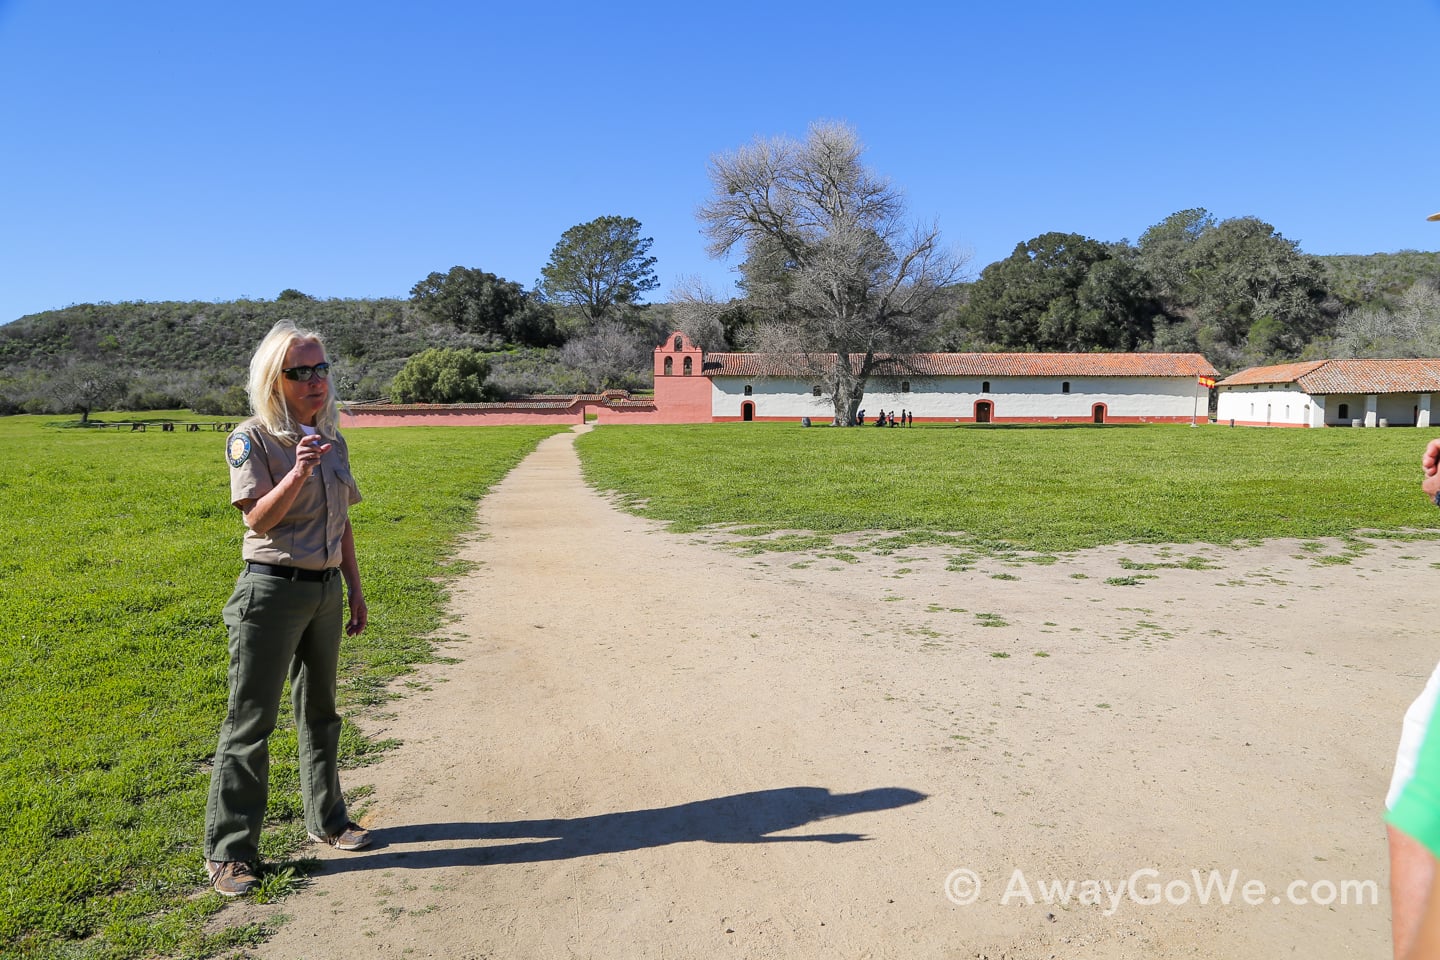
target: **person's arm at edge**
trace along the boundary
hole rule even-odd
[[[341,541],[341,558],[340,569],[346,585],[350,614],[345,631],[347,636],[356,636],[364,630],[368,622],[368,608],[363,593],[358,562],[356,555],[352,525],[347,518]]]
[[[1403,954],[1399,954],[1403,960],[1433,960],[1440,957],[1440,884],[1436,884],[1431,887],[1427,903],[1413,938]]]
[[[1422,488],[1427,496],[1433,499],[1440,490],[1440,438],[1429,442],[1422,458],[1422,467],[1424,474]]]

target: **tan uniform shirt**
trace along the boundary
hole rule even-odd
[[[286,516],[263,535],[247,527],[243,541],[242,556],[247,561],[317,570],[338,566],[341,561],[341,542],[348,518],[349,506],[360,502],[362,498],[350,470],[347,445],[342,436],[324,437],[332,446],[306,480]],[[230,467],[232,503],[262,498],[295,466],[297,448],[270,435],[259,421],[252,418],[240,424],[227,443],[227,457]]]

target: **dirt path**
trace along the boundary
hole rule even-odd
[[[405,744],[345,783],[375,787],[365,818],[379,842],[365,854],[318,853],[326,866],[304,892],[278,907],[238,905],[223,920],[282,913],[290,918],[256,955],[272,958],[927,958],[1388,956],[1388,913],[1381,803],[1400,715],[1434,662],[1436,543],[1383,542],[1344,565],[1319,563],[1295,542],[1248,548],[1105,548],[1044,566],[989,559],[957,572],[940,553],[860,554],[857,562],[774,553],[743,558],[711,538],[680,538],[617,510],[583,484],[569,434],[547,440],[482,502],[478,538],[465,552],[482,566],[456,590],[451,662],[424,668],[392,714],[366,722],[367,732]],[[963,867],[981,883],[973,904],[947,899],[947,877]],[[1173,562],[1201,555],[1214,569],[1122,570],[1120,560]],[[1210,871],[1234,889],[1230,904],[1197,902]],[[1370,881],[1374,905],[1340,905],[1344,881]],[[1069,904],[1045,902],[1053,881],[1075,884]],[[950,894],[971,894],[967,875],[955,875]],[[1330,905],[1289,903],[1309,891]]]

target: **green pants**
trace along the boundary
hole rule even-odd
[[[343,581],[338,575],[325,582],[285,580],[246,571],[240,577],[223,614],[229,633],[229,702],[214,761],[206,818],[205,857],[217,861],[253,861],[258,859],[261,827],[267,805],[269,764],[268,739],[276,725],[284,681],[289,676],[299,748],[301,789],[308,832],[327,836],[341,831],[348,819],[338,777],[338,754],[341,724],[335,701],[337,665],[343,622]]]

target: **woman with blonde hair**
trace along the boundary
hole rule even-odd
[[[289,678],[299,745],[301,789],[309,837],[342,850],[358,850],[370,845],[369,834],[349,819],[339,782],[338,757],[341,722],[336,706],[336,682],[341,632],[353,636],[364,630],[368,619],[348,510],[362,499],[350,471],[348,448],[338,429],[338,404],[329,380],[329,364],[321,338],[286,321],[277,323],[260,344],[250,362],[248,392],[253,414],[229,436],[226,453],[230,469],[232,503],[242,512],[246,529],[241,547],[245,565],[223,615],[229,634],[229,701],[214,760],[203,843],[207,870],[215,890],[226,896],[239,896],[255,888],[260,833],[268,796],[268,737],[276,726],[283,683]]]

